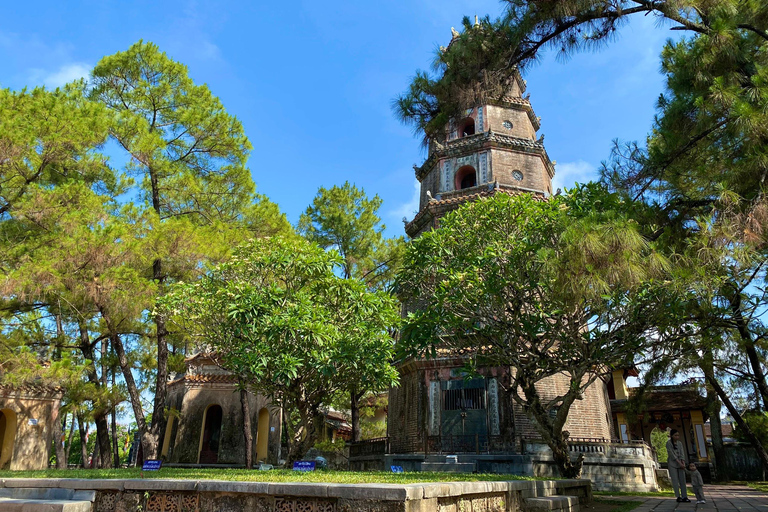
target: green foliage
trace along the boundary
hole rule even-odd
[[[385,287],[392,281],[401,257],[404,241],[402,237],[386,240],[381,236],[385,228],[378,214],[382,201],[377,194],[370,200],[363,190],[346,181],[342,187],[320,188],[313,202],[301,216],[298,226],[298,231],[311,241],[326,249],[331,248],[337,250],[342,259],[341,267],[345,278],[353,277],[361,280],[373,287]]]
[[[668,458],[666,447],[666,443],[669,439],[668,431],[663,431],[655,427],[651,433],[651,444],[656,453],[658,463],[667,462]]]
[[[319,405],[329,401],[342,390],[348,389],[350,379],[366,374],[369,386],[387,387],[398,378],[390,363],[394,343],[387,330],[394,328],[398,320],[396,301],[386,292],[371,292],[359,281],[341,278],[334,273],[334,267],[340,263],[339,253],[326,251],[305,241],[275,237],[250,242],[236,249],[231,260],[214,268],[198,282],[178,285],[161,303],[163,309],[219,355],[222,365],[290,411],[285,423],[289,446],[288,460],[299,458],[318,438]]]
[[[762,446],[768,446],[768,412],[760,411],[745,412],[742,417],[744,421],[759,440]],[[748,442],[750,441],[749,437],[745,434],[743,427],[738,426],[734,429],[733,436],[734,438],[740,441]]]
[[[653,342],[654,336],[665,337],[671,334],[654,331],[651,320],[665,313],[660,306],[664,288],[655,285],[654,278],[665,275],[667,263],[640,234],[637,225],[625,214],[627,207],[619,197],[594,184],[579,187],[545,202],[525,193],[517,196],[500,195],[466,204],[442,219],[440,229],[422,235],[407,249],[404,267],[398,278],[398,290],[409,311],[402,333],[401,355],[435,356],[439,353],[464,353],[473,368],[510,367],[512,375],[506,390],[508,399],[517,401],[534,421],[541,436],[552,448],[563,476],[580,471],[569,460],[563,429],[571,405],[606,367],[621,368],[630,364],[636,354]],[[535,384],[557,375],[568,377],[568,392],[550,401],[541,398]]]

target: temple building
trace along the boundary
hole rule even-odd
[[[437,351],[437,356],[428,359],[412,358],[398,362],[400,381],[398,386],[390,389],[387,438],[353,445],[350,453],[352,469],[386,468],[390,465],[401,465],[405,470],[514,473],[535,476],[555,476],[557,472],[550,449],[541,439],[535,426],[519,405],[503,391],[510,380],[509,367],[481,368],[478,376],[467,379],[464,372],[465,361],[461,354]],[[544,200],[551,196],[555,165],[548,155],[541,136],[536,135],[541,125],[526,92],[526,83],[516,70],[501,99],[480,101],[464,111],[462,116],[449,122],[442,133],[429,139],[427,159],[413,170],[421,188],[419,211],[409,223],[406,218],[405,232],[412,238],[439,227],[441,218],[464,203],[499,194],[530,194]],[[569,433],[569,445],[574,454],[585,453],[583,476],[592,479],[596,489],[649,491],[657,488],[656,467],[650,446],[642,441],[628,440],[620,443],[613,418],[609,392],[610,372],[606,371],[571,407],[565,428]],[[542,381],[537,387],[544,401],[561,395],[569,383],[566,376],[555,376]]]
[[[245,464],[243,425],[243,416],[236,376],[221,368],[210,354],[199,353],[186,359],[186,372],[171,379],[168,385],[168,398],[169,418],[161,450],[161,457],[171,465],[196,465],[241,466]],[[266,397],[248,392],[253,442],[253,461],[276,464],[280,457],[281,409],[272,405]]]
[[[533,194],[545,200],[551,193],[555,166],[548,156],[541,137],[536,138],[540,123],[525,92],[527,83],[516,72],[507,93],[501,101],[480,104],[466,110],[464,118],[450,122],[441,138],[430,140],[428,158],[414,169],[421,186],[419,213],[404,228],[411,239],[439,226],[440,218],[465,202],[497,194]],[[400,385],[390,390],[388,426],[391,450],[408,451],[410,447],[439,443],[465,443],[472,449],[477,444],[519,452],[524,439],[537,437],[535,428],[519,406],[501,397],[499,382],[509,370],[504,368],[485,369],[486,377],[466,380],[462,374],[463,358],[449,354],[433,359],[411,359],[400,364]],[[616,438],[610,417],[609,398],[605,382],[599,381],[588,390],[584,399],[574,404],[566,428],[573,438],[608,439]],[[550,378],[541,385],[544,398],[557,396],[560,386],[568,385],[566,378]]]

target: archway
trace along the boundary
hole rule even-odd
[[[650,445],[652,446],[657,463],[667,462],[668,458],[666,447],[666,443],[669,438],[669,428],[665,426],[662,429],[661,426],[655,426],[650,433],[649,440],[650,438]]]
[[[269,423],[269,410],[265,407],[259,411],[257,427],[257,442],[256,444],[257,448],[256,461],[265,461],[267,457],[268,451]]]
[[[455,175],[455,181],[454,185],[457,190],[473,187],[477,185],[477,177],[475,169],[471,166],[464,166],[459,168]]]
[[[203,422],[203,427],[198,460],[199,464],[216,464],[218,461],[218,454],[220,441],[222,421],[223,414],[222,409],[219,405],[211,405],[205,412]]]
[[[460,133],[460,137],[464,137],[476,134],[475,133],[475,122],[473,118],[467,118],[462,121]]]
[[[13,452],[17,424],[17,420],[15,412],[9,409],[0,410],[0,469],[9,469]]]

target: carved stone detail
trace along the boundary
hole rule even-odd
[[[487,163],[488,157],[487,151],[479,154],[479,177],[478,184],[486,183],[488,180],[488,167]]]
[[[493,378],[488,381],[488,402],[490,429],[490,434],[495,436],[500,435],[499,402],[498,384],[497,379]]]
[[[440,435],[440,385],[439,381],[430,381],[429,402],[429,435]]]

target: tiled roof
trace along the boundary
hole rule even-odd
[[[183,376],[167,383],[170,386],[175,385],[183,382],[187,382],[199,384],[208,383],[237,383],[237,377],[232,374],[184,374]]]
[[[675,386],[669,389],[654,389],[647,391],[643,394],[643,402],[645,406],[645,410],[649,412],[658,411],[676,411],[702,409],[706,407],[706,398],[702,396],[694,389]],[[611,408],[613,412],[625,412],[628,408],[629,400],[615,399],[611,401]],[[637,389],[630,389],[630,396],[633,397],[637,395]]]
[[[440,199],[435,198],[425,205],[416,215],[412,221],[406,224],[405,231],[411,236],[412,232],[419,231],[424,221],[439,215],[456,207],[462,203],[492,196],[498,193],[514,196],[533,192],[517,188],[505,187],[497,187],[492,183],[481,185],[460,191],[454,191],[444,195],[449,196],[444,198],[439,194]],[[534,197],[540,200],[545,200],[543,194],[534,194]]]
[[[732,437],[734,428],[732,423],[726,422],[721,422],[721,432],[723,437]],[[704,424],[704,429],[705,437],[710,438],[711,436],[711,424],[709,421]]]

